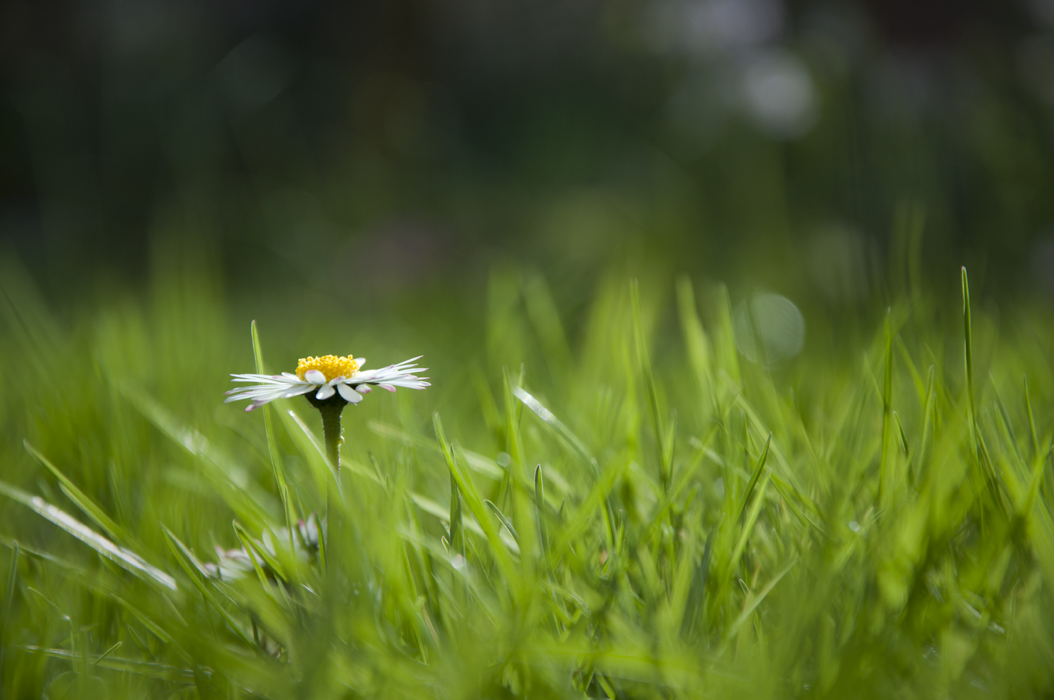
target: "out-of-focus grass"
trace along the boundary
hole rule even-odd
[[[834,353],[822,344],[839,330],[811,316],[805,353],[774,367],[753,363],[737,352],[728,292],[682,279],[674,285],[601,284],[576,330],[566,327],[545,281],[537,275],[498,271],[491,280],[485,327],[443,329],[443,321],[383,321],[371,329],[335,321],[293,338],[274,325],[259,327],[264,358],[276,372],[302,354],[365,353],[373,367],[424,351],[434,386],[429,391],[375,395],[345,413],[343,499],[334,499],[326,567],[296,559],[281,545],[238,580],[218,580],[205,574],[217,553],[287,526],[274,474],[284,474],[296,517],[323,512],[333,478],[317,448],[318,418],[302,398],[269,406],[276,449],[272,458],[263,415],[220,403],[229,373],[254,370],[248,324],[235,324],[206,276],[187,274],[159,283],[151,298],[84,311],[70,322],[55,318],[13,267],[3,277],[0,387],[2,679],[5,697],[624,698],[719,697],[1041,697],[1053,692],[1054,477],[1050,458],[1054,380],[1047,351],[1054,321],[1037,314],[960,313],[916,292],[897,301],[867,341]]]

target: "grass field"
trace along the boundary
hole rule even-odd
[[[887,314],[849,330],[811,313],[804,353],[777,363],[751,361],[735,339],[735,307],[723,287],[689,281],[637,285],[627,277],[609,277],[571,322],[541,277],[515,272],[494,274],[486,319],[475,326],[437,314],[362,322],[345,312],[284,329],[281,316],[259,318],[256,356],[247,316],[199,278],[175,276],[145,298],[53,313],[12,267],[0,295],[0,460],[0,590],[4,698],[615,698],[777,697],[1029,698],[1054,694],[1054,477],[1050,455],[1054,429],[1054,319],[1041,311],[938,302],[917,291],[896,296]],[[345,412],[340,481],[323,455],[319,414],[302,398],[279,401],[252,413],[221,402],[232,372],[292,370],[299,355],[366,354],[372,368],[424,353],[433,386],[426,391],[376,392]],[[328,539],[319,549],[311,526],[324,516]]]

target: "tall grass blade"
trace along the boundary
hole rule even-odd
[[[278,450],[274,429],[272,416],[273,406],[267,403],[263,408],[266,438],[268,447],[268,451],[285,516],[287,529],[290,533],[299,532],[296,527],[297,519],[285,477],[281,456]],[[260,374],[266,374],[261,345],[259,339],[256,322],[254,319],[251,323],[251,334],[256,372]],[[291,534],[289,542],[291,556],[295,556],[293,545],[295,535]]]
[[[892,438],[892,398],[893,376],[893,335],[891,315],[893,310],[887,308],[884,330],[884,377],[882,389],[883,414],[881,440],[882,440],[879,472],[878,501],[881,507],[885,507],[892,481],[890,445]]]
[[[772,434],[770,433],[752,471],[750,479],[738,506],[735,517],[735,523],[741,520],[747,504],[759,480],[766,463],[772,438]]]
[[[470,478],[460,469],[452,449],[446,439],[439,414],[435,413],[433,417],[434,428],[449,469],[459,489],[490,545],[490,549],[507,582],[511,584],[519,580],[512,560],[496,529],[487,514],[488,510]]]
[[[631,302],[634,334],[638,358],[648,398],[648,402],[658,454],[660,481],[664,495],[669,490],[671,474],[671,465],[667,463],[666,434],[661,416],[656,386],[644,331],[639,288],[638,282],[634,278],[630,285]]]

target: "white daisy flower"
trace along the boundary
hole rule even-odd
[[[430,386],[427,379],[416,374],[428,370],[415,366],[419,356],[403,362],[374,370],[360,370],[365,361],[361,358],[328,355],[319,357],[300,358],[295,374],[286,372],[279,375],[241,374],[231,374],[234,382],[250,383],[255,385],[239,387],[228,392],[225,401],[251,400],[246,412],[278,399],[314,393],[309,399],[317,401],[326,401],[339,395],[346,403],[357,404],[362,400],[364,394],[370,393],[372,385],[394,392],[397,387],[420,390]]]

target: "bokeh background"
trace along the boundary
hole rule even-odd
[[[436,503],[448,502],[449,477],[431,439],[436,410],[452,439],[497,465],[510,465],[504,415],[505,369],[607,458],[624,447],[646,467],[655,459],[636,342],[647,348],[660,388],[650,410],[682,418],[677,450],[718,428],[711,413],[750,400],[765,416],[805,481],[816,485],[831,522],[865,523],[894,415],[907,453],[907,436],[926,446],[931,407],[951,425],[933,470],[950,482],[963,472],[980,422],[1018,475],[1040,473],[1021,454],[1041,454],[1054,399],[1054,0],[384,0],[0,0],[0,480],[74,513],[78,507],[21,443],[26,439],[138,539],[152,561],[171,563],[162,524],[199,552],[235,547],[228,477],[261,502],[278,503],[262,416],[220,402],[233,372],[254,371],[249,320],[256,319],[268,368],[291,371],[299,356],[351,352],[377,367],[423,353],[434,385],[426,392],[379,393],[345,413],[348,464],[382,466]],[[38,596],[17,592],[5,645],[62,647],[73,618],[99,653],[126,632],[95,625],[102,608],[69,577],[25,566],[20,574]],[[845,687],[896,696],[909,659],[928,660],[941,624],[941,655],[958,659],[954,613],[907,615],[896,603],[886,628],[860,626],[861,669],[891,658],[888,686],[846,674]],[[949,543],[959,511],[948,508],[947,523],[890,516],[876,548],[860,551],[831,610],[852,610],[918,556],[900,535]],[[998,689],[1006,678],[1048,689],[1047,603],[1018,608],[1017,587],[997,600],[1036,625],[1013,635],[970,669]],[[0,504],[0,545],[21,544],[99,568],[94,553],[5,497]],[[990,536],[952,545],[942,567],[951,591],[983,592],[999,539]],[[35,698],[62,667],[35,653],[35,667],[7,655],[4,682]],[[306,514],[326,504],[296,443],[280,438],[291,484]],[[767,431],[751,437],[744,418],[722,427],[727,454],[753,459]],[[716,526],[726,481],[699,473],[708,527]],[[387,536],[386,498],[363,488],[363,521]],[[968,267],[974,314],[970,350],[964,351],[960,266]],[[538,425],[527,424],[532,460],[566,459]],[[197,435],[235,456],[228,473],[199,458]],[[832,446],[831,469],[813,465],[812,440]],[[769,638],[794,658],[800,637],[780,632]],[[965,355],[977,379],[980,420],[973,417],[974,388],[962,370]],[[640,281],[640,325],[630,309],[630,278]],[[779,677],[761,655],[748,677]],[[317,415],[300,399],[291,406],[317,431]],[[800,600],[814,600],[814,579],[802,576]],[[936,383],[935,405],[912,361]],[[766,576],[784,566],[781,554],[764,560]],[[1031,550],[1021,547],[1021,571],[1032,572]],[[804,610],[793,595],[772,610]],[[592,477],[568,468],[572,484]],[[637,503],[629,485],[618,498]]]
[[[940,278],[954,291],[961,263],[992,293],[1054,293],[1054,1],[1044,0],[828,2],[771,0],[539,1],[528,3],[409,0],[368,3],[266,0],[4,1],[0,6],[0,231],[5,259],[17,259],[50,298],[62,305],[135,290],[187,257],[235,299],[329,303],[376,309],[459,289],[470,308],[494,266],[509,263],[541,270],[569,307],[587,294],[602,270],[651,268],[777,290],[801,304],[844,311],[897,277],[898,246],[919,246],[922,277]]]

